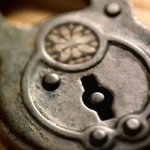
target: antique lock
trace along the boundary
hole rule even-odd
[[[13,149],[32,150],[83,150],[87,149],[92,150],[148,150],[150,145],[150,109],[149,96],[150,82],[149,78],[150,68],[150,33],[149,29],[143,26],[133,18],[131,8],[127,2],[123,0],[91,0],[90,6],[82,10],[64,14],[53,19],[49,19],[42,23],[28,28],[15,27],[6,23],[4,18],[1,15],[0,24],[0,120],[1,118],[0,126],[1,136],[8,142]]]

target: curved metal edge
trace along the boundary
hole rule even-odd
[[[112,36],[108,35],[106,35],[106,36],[108,40],[108,41],[112,42],[121,43],[121,44],[126,46],[127,47],[128,47],[133,50],[134,53],[139,55],[139,57],[140,55],[142,59],[146,61],[144,62],[148,65],[148,69],[146,66],[146,70],[147,70],[149,74],[150,72],[150,58],[145,51],[133,43],[132,43],[129,41],[119,36],[119,37]]]
[[[63,136],[70,137],[68,138],[75,139],[79,139],[81,140],[80,136],[82,135],[80,134],[71,132],[68,130],[64,130],[63,128],[55,129],[56,128],[52,124],[51,128],[49,125],[49,121],[48,123],[46,119],[44,119],[44,118],[41,114],[37,117],[38,111],[34,106],[34,104],[30,102],[30,96],[26,92],[27,89],[25,88],[28,86],[29,80],[28,82],[28,77],[32,72],[32,68],[33,68],[35,64],[34,63],[30,63],[30,67],[27,70],[24,77],[23,82],[23,90],[25,94],[24,95],[24,99],[28,100],[28,103],[26,100],[25,104],[28,108],[31,114],[35,117],[41,122],[42,121],[44,126],[49,127],[57,133]],[[125,45],[129,45],[127,47],[131,48],[134,52],[135,53],[136,53],[144,59],[148,65],[148,73],[150,73],[149,69],[150,67],[150,59],[146,52],[138,46],[136,44],[132,43],[129,41],[119,37],[117,37],[111,36],[113,37],[107,36],[107,40],[109,41],[113,41],[118,43],[118,40],[121,44]],[[41,55],[41,53],[39,53],[39,54],[35,56],[34,60],[39,60],[39,55]],[[46,55],[47,59],[46,58],[48,64],[49,59]],[[40,57],[43,59],[45,58],[45,54],[44,53],[44,57]],[[52,66],[53,67],[55,67],[54,63]],[[140,26],[138,27],[142,28],[144,27]],[[136,25],[137,22],[134,20]],[[37,112],[33,112],[36,111],[37,111]]]
[[[125,38],[117,37],[111,37],[108,35],[107,34],[108,38],[108,41],[113,41],[111,42],[116,41],[118,42],[116,43],[122,43],[126,46],[127,45],[131,45],[129,46],[133,51],[134,49],[134,53],[138,54],[142,59],[144,61],[145,61],[143,65],[145,68],[148,74],[147,77],[147,79],[149,83],[149,90],[150,88],[150,76],[149,78],[150,70],[150,58],[148,54],[143,50],[133,43],[130,42],[130,41],[123,39]],[[150,97],[148,97],[147,100],[147,102],[143,108],[138,113],[146,119],[147,119],[147,118],[150,114]],[[145,66],[146,65],[148,66]]]
[[[33,69],[36,64],[39,60],[39,56],[37,55],[35,55],[35,56],[30,62],[28,65],[27,69],[26,69],[22,82],[23,100],[23,101],[27,107],[30,113],[35,119],[38,118],[36,119],[42,123],[42,124],[56,133],[57,133],[62,136],[74,138],[72,139],[78,139],[80,135],[79,133],[70,131],[70,130],[65,129],[60,127],[56,128],[55,125],[56,127],[55,123],[51,124],[49,120],[48,122],[37,109],[34,104],[30,99],[29,91],[28,86],[30,82],[30,78],[29,77],[31,76],[32,72]]]
[[[24,140],[19,139],[19,137],[12,133],[13,132],[8,131],[8,129],[5,123],[1,120],[0,121],[0,129],[1,127],[0,134],[1,135],[0,139],[5,148],[8,148],[8,150],[13,148],[13,150],[18,150],[18,149],[22,150],[26,150],[28,147],[28,150],[34,150],[29,146],[31,145],[29,145],[24,142],[22,141]]]
[[[30,62],[26,71],[24,75],[22,84],[23,86],[23,96],[24,102],[32,116],[42,123],[44,126],[50,129],[56,133],[57,133],[62,136],[64,136],[68,138],[75,139],[80,139],[81,141],[81,136],[83,133],[71,131],[67,129],[62,128],[58,126],[56,127],[55,123],[50,123],[50,121],[46,120],[40,113],[37,109],[34,104],[30,99],[29,91],[28,90],[28,86],[30,82],[30,77],[32,73],[32,71],[34,67],[39,60],[39,56],[37,55],[35,55],[35,56]],[[134,53],[136,53],[142,57],[145,60],[149,67],[150,69],[150,59],[140,48],[135,45],[130,43],[129,41],[125,41],[124,39],[120,39],[120,36],[119,38],[115,37],[107,37],[108,41],[113,41],[118,43],[118,42],[122,44],[123,45],[129,45],[126,47],[128,47],[134,51]]]
[[[104,57],[107,44],[107,41],[106,41],[104,36],[102,35],[98,29],[99,28],[95,28],[95,23],[91,23],[90,20],[91,19],[84,18],[81,20],[80,16],[73,13],[70,15],[62,16],[58,17],[53,20],[51,20],[45,24],[44,28],[39,33],[38,43],[37,48],[38,48],[39,58],[41,55],[43,59],[52,67],[56,69],[62,70],[65,71],[73,72],[82,71],[90,68],[97,64]],[[49,31],[54,27],[61,24],[63,24],[66,22],[79,23],[84,26],[92,29],[93,33],[94,32],[98,38],[100,45],[100,47],[97,52],[95,56],[89,61],[81,64],[75,65],[70,65],[64,64],[57,62],[50,57],[47,53],[45,49],[44,42],[46,36],[48,32]],[[100,33],[98,34],[95,33]]]

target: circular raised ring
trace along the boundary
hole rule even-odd
[[[90,20],[83,19],[83,20],[79,22],[79,18],[75,16],[73,22],[72,20],[73,16],[64,16],[62,17],[58,17],[52,21],[46,23],[46,24],[43,29],[40,33],[38,41],[38,48],[40,57],[43,56],[43,59],[52,67],[60,70],[72,72],[81,71],[88,69],[97,64],[101,61],[104,56],[105,52],[107,48],[107,41],[100,32],[100,30],[96,27],[94,23],[90,23]]]
[[[77,64],[81,64],[90,60],[94,57],[97,52],[100,43],[99,42],[97,35],[89,28],[81,24],[77,23],[65,23],[60,25],[59,25],[50,30],[45,39],[45,49],[46,51],[49,55],[51,57],[56,61],[65,64],[70,64],[74,65]]]

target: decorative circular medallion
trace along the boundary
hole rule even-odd
[[[99,47],[99,41],[97,36],[96,35],[92,30],[85,26],[77,23],[70,23],[66,24],[62,24],[58,26],[57,26],[50,30],[45,39],[45,48],[47,52],[55,61],[66,64],[78,64],[86,62],[94,57]]]
[[[141,140],[141,141],[148,136],[148,123],[146,119],[149,115],[149,104],[145,111],[143,111],[143,107],[147,103],[149,90],[149,80],[147,74],[149,74],[150,60],[148,56],[138,47],[132,43],[121,38],[105,35],[101,32],[101,28],[94,23],[91,23],[90,20],[83,19],[79,22],[81,16],[75,16],[77,17],[72,16],[59,17],[46,23],[40,32],[37,43],[37,52],[27,67],[22,84],[23,98],[25,104],[32,116],[51,132],[62,137],[73,140],[80,141],[86,149],[96,150],[101,149],[105,150],[113,147],[118,148],[116,142],[125,144],[123,140],[127,140],[132,143]],[[141,114],[137,114],[140,110]]]

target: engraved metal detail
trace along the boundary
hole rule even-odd
[[[99,47],[99,43],[98,39],[96,35],[92,30],[85,26],[80,24],[74,23],[70,23],[66,24],[63,24],[56,27],[51,30],[47,35],[45,39],[45,48],[48,54],[55,60],[62,63],[67,64],[78,64],[83,63],[87,61],[92,59],[95,55]]]

